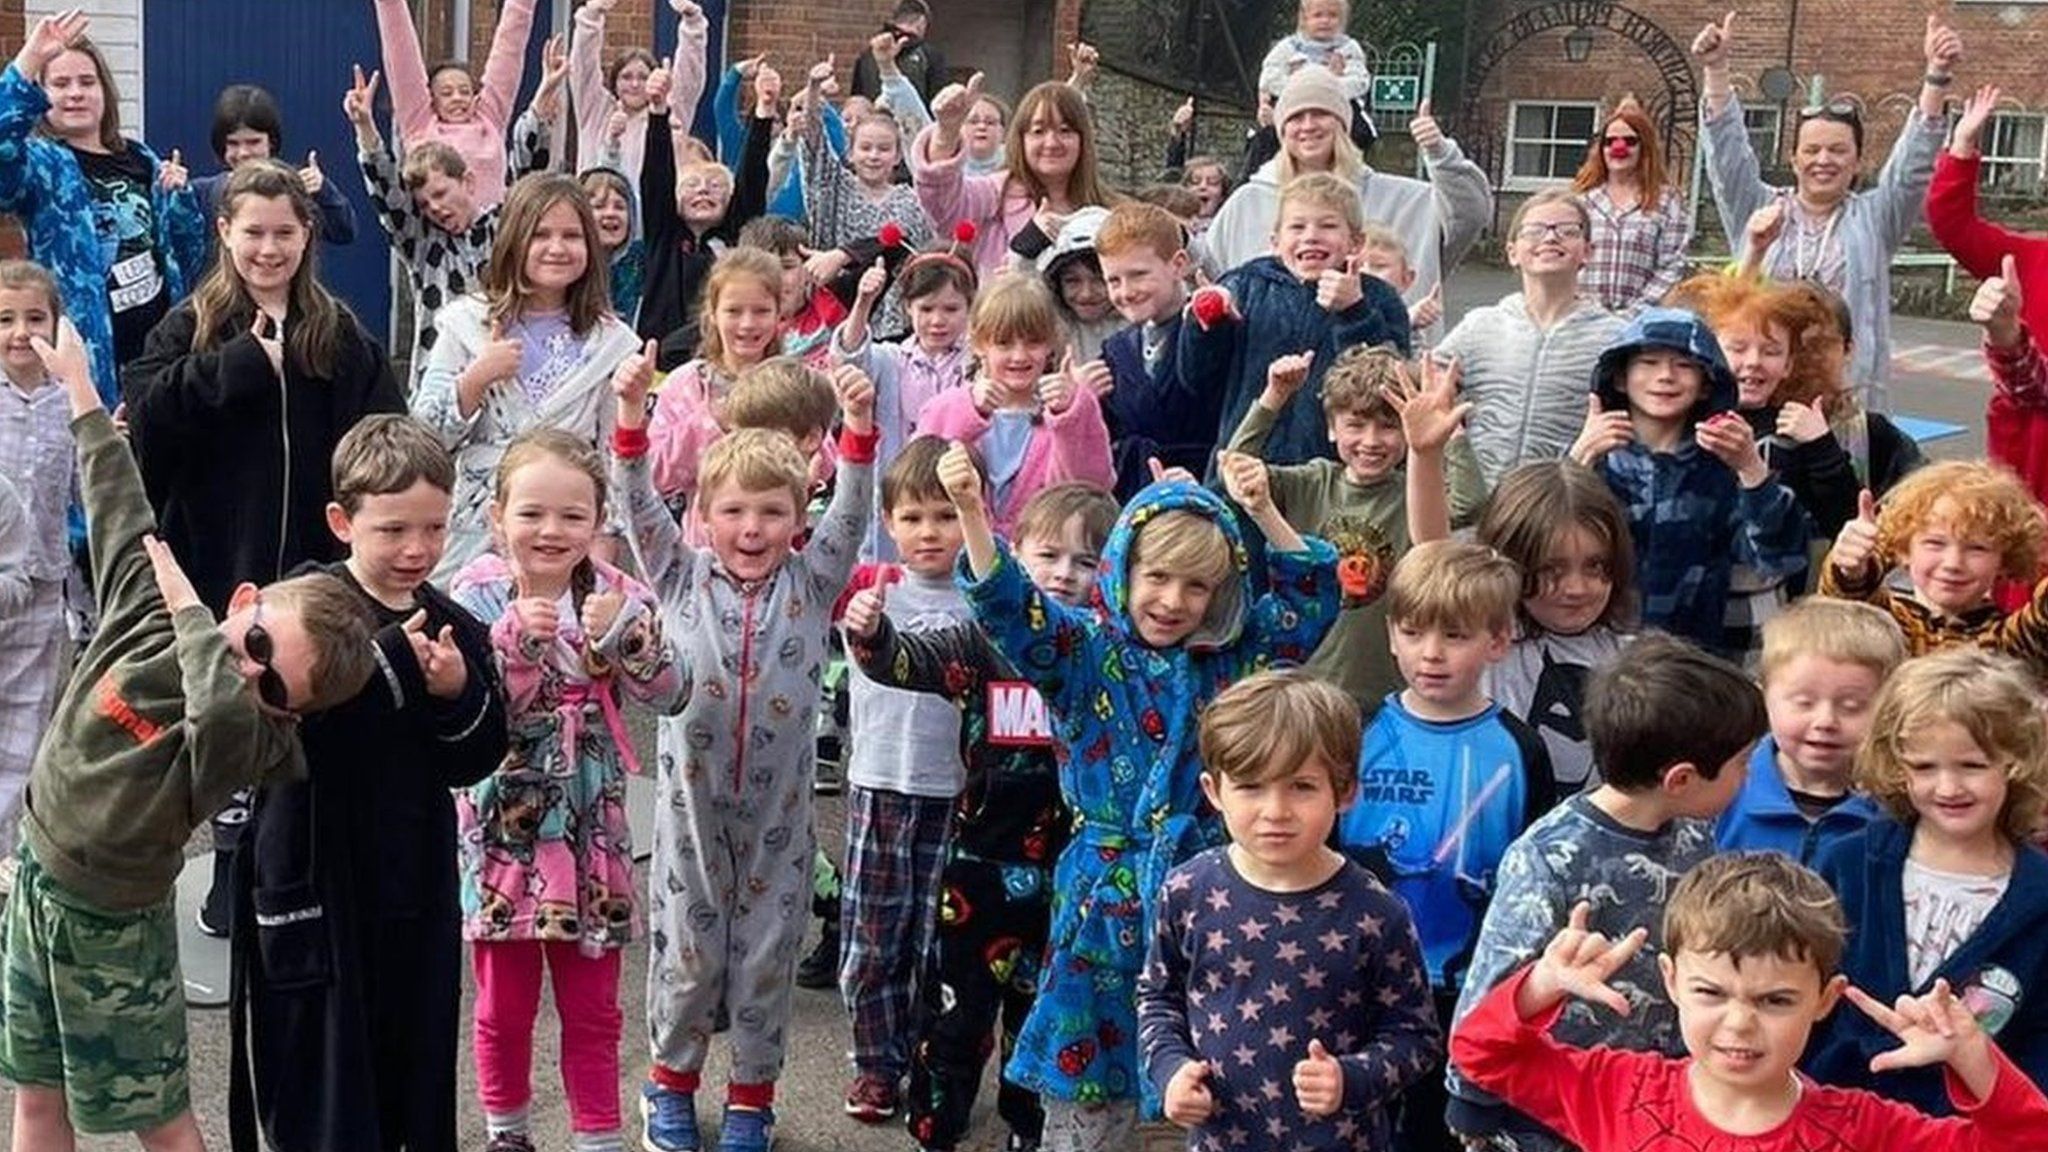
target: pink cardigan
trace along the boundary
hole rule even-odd
[[[523,72],[525,48],[532,25],[536,0],[505,0],[470,120],[459,123],[442,122],[434,116],[427,69],[406,0],[375,0],[385,76],[391,93],[395,134],[408,147],[432,140],[448,145],[463,157],[473,178],[477,210],[481,212],[503,201],[507,160],[507,134]]]
[[[1012,183],[1006,170],[983,174],[965,174],[963,166],[967,155],[964,146],[951,158],[943,161],[930,160],[929,151],[937,129],[928,125],[913,141],[909,161],[918,198],[940,237],[951,237],[954,226],[966,219],[977,229],[974,252],[978,275],[985,282],[1009,266],[1011,239],[1031,223],[1037,207],[1022,186]]]
[[[1061,414],[1045,413],[1033,428],[1021,466],[999,505],[992,510],[997,533],[1009,538],[1020,510],[1037,492],[1061,482],[1084,481],[1111,488],[1115,482],[1108,433],[1098,400],[1091,389],[1079,388],[1071,404]],[[916,431],[974,445],[989,429],[992,422],[975,407],[973,387],[959,387],[942,392],[925,406]]]

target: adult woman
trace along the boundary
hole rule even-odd
[[[1494,200],[1485,173],[1445,137],[1424,100],[1409,129],[1427,167],[1427,182],[1368,168],[1346,131],[1352,112],[1337,78],[1324,68],[1303,68],[1290,78],[1276,106],[1274,120],[1280,131],[1281,152],[1257,170],[1224,204],[1203,236],[1203,264],[1213,276],[1270,251],[1280,186],[1306,172],[1333,171],[1358,186],[1366,219],[1386,226],[1403,240],[1415,278],[1404,294],[1411,304],[1428,296],[1471,247],[1491,219]]]
[[[1675,188],[1666,183],[1661,146],[1653,123],[1640,103],[1630,96],[1622,101],[1592,144],[1572,186],[1586,204],[1591,222],[1591,256],[1580,277],[1581,288],[1610,310],[1627,314],[1657,303],[1684,277],[1691,224],[1688,205]]]
[[[1854,104],[1838,101],[1801,111],[1792,159],[1797,187],[1788,190],[1765,185],[1728,75],[1733,12],[1721,22],[1702,29],[1691,47],[1703,66],[1702,137],[1711,189],[1730,245],[1739,247],[1751,214],[1775,199],[1785,201],[1783,231],[1764,258],[1763,267],[1775,279],[1815,279],[1847,300],[1856,336],[1849,378],[1866,392],[1866,407],[1875,412],[1888,409],[1890,260],[1920,212],[1935,157],[1945,133],[1943,98],[1963,49],[1959,35],[1930,13],[1923,42],[1926,69],[1919,96],[1873,188],[1859,191],[1852,188],[1862,157],[1864,126]]]
[[[607,17],[618,0],[591,0],[576,9],[569,53],[569,85],[576,118],[578,164],[585,168],[600,164],[617,168],[637,188],[643,160],[649,104],[646,81],[663,64],[647,48],[635,46],[622,51],[607,68],[602,62]],[[685,135],[705,83],[705,45],[709,27],[701,8],[690,0],[670,0],[678,13],[678,48],[672,60],[671,81],[673,88],[670,106],[684,111],[672,121]],[[612,119],[623,115],[624,127],[616,132],[617,159],[605,158],[614,138]]]
[[[1007,133],[1004,168],[980,176],[966,173],[962,130],[968,113],[982,101],[980,72],[965,85],[949,85],[933,102],[934,125],[918,135],[911,148],[910,163],[918,196],[939,234],[946,234],[964,220],[976,226],[975,264],[984,281],[1005,269],[1013,252],[1029,260],[1050,245],[1063,219],[1081,207],[1109,205],[1108,190],[1098,177],[1093,122],[1085,97],[1069,84],[1053,81],[1037,84],[1019,102]]]
[[[75,11],[38,20],[11,66],[0,77],[0,210],[16,215],[27,234],[31,256],[57,276],[65,311],[92,352],[93,378],[106,404],[119,402],[117,367],[138,356],[153,325],[187,292],[187,278],[204,265],[205,225],[176,152],[164,163],[143,144],[122,137],[112,72],[99,48],[85,37],[89,21]]]

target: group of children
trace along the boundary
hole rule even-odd
[[[2048,972],[2048,742],[2034,677],[2048,662],[2047,520],[2019,481],[1987,463],[1929,464],[1883,416],[1856,405],[1845,311],[1823,288],[1709,274],[1624,317],[1579,292],[1594,225],[1570,193],[1529,197],[1505,232],[1521,291],[1469,313],[1417,359],[1437,298],[1411,298],[1463,252],[1453,208],[1382,228],[1345,165],[1299,170],[1286,137],[1265,251],[1197,287],[1203,218],[1103,186],[1084,84],[1042,83],[1009,109],[972,79],[925,96],[901,71],[931,12],[903,0],[871,47],[880,100],[835,93],[829,58],[793,94],[764,59],[737,64],[720,83],[721,149],[687,135],[704,76],[704,13],[682,0],[675,56],[633,49],[601,68],[606,0],[585,4],[527,115],[508,128],[532,2],[507,3],[485,74],[424,65],[400,0],[378,0],[386,61],[343,99],[377,217],[411,274],[419,319],[410,387],[316,274],[310,245],[348,230],[317,167],[279,164],[283,130],[259,90],[223,94],[209,270],[184,173],[109,129],[105,68],[75,12],[39,21],[0,88],[0,198],[53,235],[92,211],[80,172],[119,158],[156,214],[104,282],[0,263],[0,428],[1,800],[21,815],[0,982],[0,1073],[15,1084],[16,1147],[69,1148],[75,1132],[137,1132],[149,1148],[195,1148],[171,885],[193,828],[254,784],[213,926],[235,941],[235,1146],[454,1148],[463,949],[476,993],[471,1046],[491,1152],[531,1152],[536,1016],[551,988],[570,1123],[581,1152],[622,1148],[620,976],[626,944],[648,941],[643,1147],[697,1152],[708,1047],[727,1035],[721,1152],[768,1150],[817,873],[818,734],[846,662],[846,857],[831,957],[851,1024],[850,1117],[904,1120],[921,1149],[960,1147],[992,1052],[1010,1149],[1126,1149],[1150,1115],[1188,1127],[1191,1147],[1860,1147],[1895,1139],[2001,1147],[2047,1117],[2048,1004],[2031,986]],[[1341,3],[1311,0],[1268,62],[1277,124],[1329,128],[1367,79]],[[93,627],[74,659],[64,654],[70,504],[83,506]],[[625,810],[627,776],[654,778],[656,831],[642,897]],[[563,84],[575,96],[580,176],[547,172]],[[373,106],[388,73],[401,154],[386,148]],[[630,736],[628,710],[658,716],[653,762]],[[1433,164],[1466,165],[1429,121]]]

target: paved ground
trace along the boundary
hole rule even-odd
[[[866,1128],[844,1117],[839,1103],[847,1074],[848,1030],[835,993],[798,990],[789,1067],[781,1088],[779,1145],[790,1152],[906,1150],[912,1145],[899,1125]],[[1963,427],[1963,432],[1927,444],[1931,455],[1968,456],[1983,452],[1982,417],[1990,386],[1976,351],[1976,329],[1966,324],[1900,318],[1895,324],[1894,411]],[[191,1013],[194,1091],[210,1147],[225,1149],[227,1026],[222,1012],[195,1010]],[[641,1033],[645,948],[637,945],[628,951],[622,997],[627,1019],[621,1089],[631,1139],[637,1140],[638,1126],[632,1108],[646,1056]],[[551,1009],[543,1005],[535,1112],[537,1146],[545,1152],[571,1147],[560,1085],[548,1079],[552,1041]],[[1459,274],[1448,302],[1452,316],[1513,289],[1513,276],[1501,270],[1469,268]],[[481,1120],[475,1101],[472,1067],[464,1044],[461,1105],[465,1147],[482,1147]],[[843,808],[836,797],[820,797],[818,828],[821,839],[836,854],[843,837]],[[1003,1134],[985,1091],[980,1120],[967,1150],[1000,1148]],[[724,1081],[723,1049],[715,1043],[707,1085]],[[88,1140],[80,1146],[90,1150],[134,1147],[132,1140]],[[0,1134],[10,1130],[10,1105],[0,1107]],[[0,1105],[11,1101],[11,1093],[0,1086]],[[651,744],[642,724],[641,738]]]

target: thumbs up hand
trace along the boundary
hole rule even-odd
[[[1867,488],[1859,492],[1857,517],[1844,524],[1829,554],[1828,562],[1840,576],[1852,579],[1866,574],[1879,552],[1879,524],[1874,496]]]
[[[324,187],[325,181],[324,174],[319,165],[317,151],[309,151],[305,166],[299,169],[299,175],[309,195],[317,197]]]
[[[637,429],[645,426],[648,420],[647,397],[655,375],[658,356],[658,343],[648,339],[641,351],[626,358],[613,373],[612,385],[618,404],[616,423],[619,428]]]
[[[1987,341],[1996,347],[2009,348],[2018,346],[2024,337],[2020,316],[2023,303],[2022,292],[2014,257],[2008,253],[2002,258],[2000,275],[1986,279],[1979,286],[1969,305],[1969,314],[1972,321],[1984,327]]]
[[[1362,298],[1363,290],[1358,270],[1360,256],[1354,252],[1345,261],[1341,268],[1324,269],[1317,277],[1317,303],[1323,309],[1334,314],[1342,312],[1355,305]]]
[[[1215,1102],[1207,1083],[1211,1070],[1207,1063],[1199,1061],[1188,1061],[1171,1078],[1163,1095],[1163,1109],[1168,1120],[1183,1128],[1193,1128],[1207,1121],[1215,1112]]]
[[[1332,1116],[1341,1107],[1343,1094],[1343,1074],[1341,1065],[1319,1040],[1311,1039],[1306,1058],[1296,1064],[1292,1079],[1297,1100],[1303,1112],[1312,1117]]]
[[[889,578],[879,579],[850,598],[843,615],[842,623],[847,634],[857,639],[870,639],[876,634],[885,613],[888,585],[894,581],[893,569]]]
[[[188,187],[189,174],[182,162],[182,155],[179,149],[173,148],[169,158],[159,162],[158,173],[158,185],[165,192],[175,192]]]

